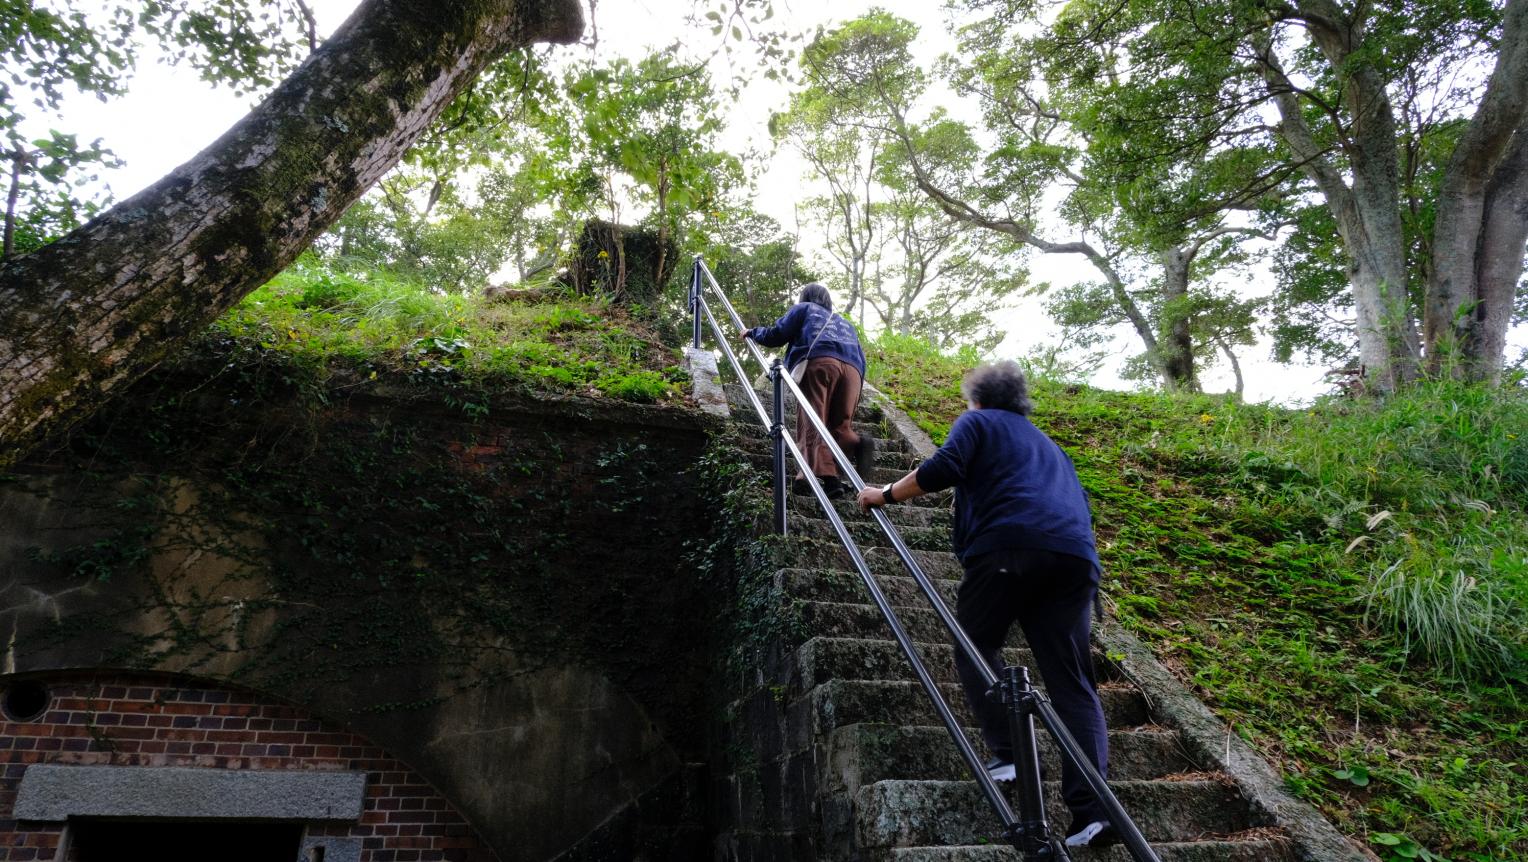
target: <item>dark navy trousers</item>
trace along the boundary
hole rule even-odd
[[[964,560],[965,574],[958,588],[956,617],[990,666],[999,672],[1004,665],[1000,651],[1012,624],[1017,620],[1034,655],[1034,663],[1055,711],[1102,776],[1107,777],[1108,747],[1107,731],[1094,676],[1090,642],[1092,612],[1100,574],[1091,561],[1067,554],[1035,549],[1003,549]],[[956,666],[968,701],[978,720],[984,741],[994,755],[1012,762],[1013,746],[1005,706],[989,698],[981,675],[960,649],[956,649]],[[1062,795],[1073,816],[1074,828],[1108,818],[1079,771],[1063,759]]]

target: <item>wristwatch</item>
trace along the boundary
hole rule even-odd
[[[887,483],[880,488],[883,496],[883,505],[889,505],[895,503],[896,501],[893,495],[893,489],[894,483]]]

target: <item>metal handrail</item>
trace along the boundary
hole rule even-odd
[[[930,600],[935,611],[965,653],[973,658],[986,686],[990,688],[999,682],[998,676],[989,666],[912,554],[885,512],[878,507],[871,511],[878,525],[921,590]],[[849,476],[856,493],[864,489],[865,483],[849,460],[828,431],[824,422],[810,406],[795,380],[787,374],[783,382],[796,400],[799,413],[808,417],[821,440],[826,443],[836,462],[844,473]],[[740,329],[745,328],[741,319],[703,262],[697,257],[697,268],[704,276],[736,326]],[[747,343],[761,365],[765,365],[762,350],[749,339]]]
[[[981,761],[917,651],[911,638],[872,573],[859,548],[794,440],[786,437],[783,442],[807,479],[813,495],[821,506],[904,654],[984,795],[1007,829],[1011,830],[1019,822],[1012,809]],[[716,320],[698,283],[703,273],[735,326],[734,333],[746,327],[701,260],[697,258],[691,300],[696,311],[695,340],[700,338],[699,316],[703,314],[710,325],[719,347],[729,363],[760,420],[768,427],[773,425],[726,336]],[[771,381],[788,386],[797,401],[798,415],[810,416],[818,431],[858,490],[864,488],[864,483],[837,445],[790,375],[782,373],[779,361],[767,362],[759,346],[750,339],[745,342],[756,361],[771,373]],[[904,563],[923,574],[898,536],[896,542]],[[992,685],[997,679],[972,645],[970,649]],[[877,511],[878,521],[894,535],[896,530],[882,512]],[[942,605],[942,601],[924,574],[922,582]],[[950,616],[949,623],[959,630],[959,625]],[[961,631],[966,645],[970,644],[969,637]]]
[[[783,373],[780,358],[768,362],[760,346],[751,339],[743,339],[751,355],[769,375],[774,388],[773,417],[767,412],[706,300],[706,285],[721,303],[737,333],[747,328],[701,258],[696,256],[689,299],[693,316],[693,347],[700,349],[703,316],[760,421],[769,428],[775,449],[774,474],[777,525],[783,532],[783,451],[788,448],[852,562],[982,792],[1017,848],[1036,852],[1038,858],[1066,859],[1064,847],[1034,845],[1034,830],[1048,831],[1043,821],[1021,822],[988,772],[941,693],[843,521],[794,440],[782,435],[782,387],[796,399],[798,417],[806,416],[857,493],[866,485],[790,374]],[[989,691],[1001,691],[1010,708],[1010,720],[1019,719],[1021,703],[1024,721],[1036,714],[1075,762],[1080,748],[1045,697],[1030,687],[1026,670],[1010,668],[1002,678],[990,666],[964,630],[883,509],[873,508],[871,514],[901,561],[956,642],[980,674]],[[1078,762],[1086,782],[1103,805],[1132,856],[1140,862],[1161,862],[1102,778],[1084,759]],[[1032,731],[1017,739],[1016,766],[1031,769],[1038,784],[1038,763]],[[1022,807],[1035,812],[1038,801]]]

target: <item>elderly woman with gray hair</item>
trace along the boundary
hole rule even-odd
[[[840,448],[853,460],[862,478],[872,466],[875,442],[870,435],[854,431],[851,420],[859,401],[866,368],[865,357],[853,325],[832,311],[832,300],[825,286],[815,282],[804,285],[799,302],[773,324],[742,331],[741,336],[768,348],[790,344],[785,361],[802,392]],[[796,441],[811,469],[830,498],[842,497],[846,490],[831,452],[807,417],[798,413]],[[808,494],[805,476],[796,476],[795,491]]]
[[[970,409],[957,419],[941,449],[897,482],[863,491],[857,501],[864,510],[952,487],[956,488],[953,545],[965,571],[958,589],[956,618],[993,669],[1002,668],[1001,649],[1013,622],[1019,622],[1055,710],[1101,774],[1107,776],[1107,730],[1093,672],[1090,616],[1101,574],[1086,496],[1070,458],[1028,419],[1031,407],[1026,379],[1016,363],[1006,361],[975,368],[961,386]],[[968,701],[994,758],[987,766],[994,780],[1015,780],[1013,745],[1004,708],[988,697],[983,678],[968,657],[956,650],[956,665]],[[1063,765],[1063,797],[1073,816],[1067,846],[1103,846],[1119,840],[1101,805],[1069,762]]]

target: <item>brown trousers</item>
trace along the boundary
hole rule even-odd
[[[807,360],[807,367],[800,385],[804,395],[839,446],[849,458],[853,458],[860,439],[852,426],[852,418],[860,397],[862,386],[861,376],[857,368],[836,358],[817,357]],[[839,471],[829,448],[817,433],[809,419],[803,415],[798,415],[796,440],[814,474],[819,477],[839,476]]]

